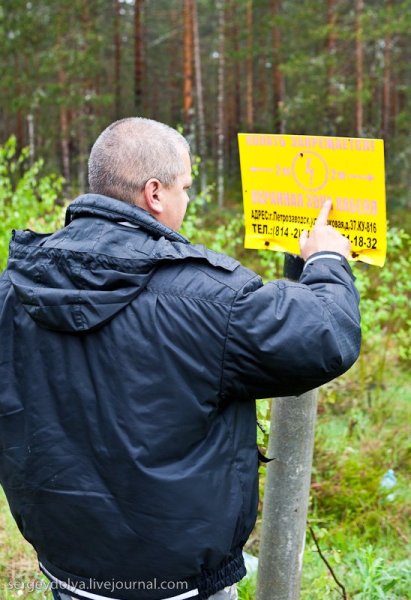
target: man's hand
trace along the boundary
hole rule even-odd
[[[300,238],[300,253],[302,258],[306,260],[313,254],[317,252],[324,251],[336,252],[348,259],[350,252],[350,241],[331,226],[327,224],[328,215],[332,207],[332,201],[326,201],[324,204],[314,225],[311,232],[304,230]]]

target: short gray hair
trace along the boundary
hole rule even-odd
[[[135,205],[136,196],[141,193],[147,181],[151,178],[156,178],[167,187],[171,186],[179,175],[183,174],[185,169],[183,150],[190,152],[189,144],[185,138],[174,129],[162,123],[149,119],[137,117],[131,117],[114,122],[102,132],[95,142],[91,151],[88,165],[90,192],[109,196]]]

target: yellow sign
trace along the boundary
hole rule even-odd
[[[386,216],[385,193],[384,150],[383,140],[356,138],[266,134],[239,134],[239,143],[246,231],[245,248],[268,249],[299,254],[299,238],[303,230],[310,230],[324,202],[330,200],[334,203],[327,222],[350,239],[352,259],[383,267],[386,253]]]

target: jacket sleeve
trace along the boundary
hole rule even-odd
[[[359,307],[359,297],[348,262],[342,256],[320,253],[312,257],[306,264],[298,284],[281,280],[262,285],[260,278],[251,279],[238,293],[233,303],[228,328],[223,364],[221,388],[222,397],[260,398],[297,395],[319,386],[340,375],[350,368],[359,355],[361,338]]]

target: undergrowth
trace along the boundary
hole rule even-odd
[[[363,344],[360,358],[350,372],[321,388],[313,468],[309,520],[321,550],[342,584],[349,600],[404,600],[409,598],[411,565],[407,555],[409,534],[410,512],[407,490],[410,468],[409,433],[411,389],[408,376],[410,359],[409,328],[411,320],[409,311],[410,237],[397,226],[389,230],[387,263],[383,269],[357,264],[353,268],[361,294]],[[29,226],[37,230],[54,229],[62,221],[62,209],[54,206],[62,185],[61,178],[41,176],[41,163],[28,167],[22,177],[16,177],[28,155],[15,156],[15,142],[11,141],[0,151],[0,217],[0,263],[4,266],[10,229]],[[242,217],[238,210],[213,210],[207,197],[195,199],[190,206],[183,232],[191,241],[234,256],[247,266],[255,270],[266,280],[281,277],[283,258],[278,252],[244,251]],[[0,600],[30,599],[49,600],[51,595],[45,591],[46,581],[37,569],[34,551],[21,537],[10,515],[4,496],[0,491]],[[342,598],[342,593],[320,555],[312,537],[308,533],[304,561],[301,600],[330,600]],[[255,600],[255,575],[244,579],[239,588],[240,600]],[[257,403],[259,420],[268,431],[270,417],[270,400],[261,400]],[[261,513],[246,548],[257,556],[261,523]],[[397,478],[393,488],[385,489],[380,483],[390,468]],[[260,445],[267,446],[267,434],[258,431]],[[262,493],[264,488],[264,466],[260,480]]]
[[[411,390],[408,375],[410,355],[410,236],[398,226],[388,230],[388,248],[386,265],[382,269],[359,263],[353,264],[353,270],[361,296],[362,330],[363,337],[361,355],[355,366],[342,377],[321,388],[316,437],[309,517],[309,522],[324,554],[332,565],[344,587],[347,599],[358,600],[404,600],[409,597],[411,562],[408,558],[410,507],[407,492],[410,471],[409,434]],[[247,266],[257,271],[265,281],[282,276],[283,255],[273,252],[244,251],[243,245],[243,223],[240,211],[205,211],[198,201],[190,210],[186,223],[186,233],[193,241],[237,257]],[[312,538],[308,533],[304,561],[301,600],[328,600],[342,598],[342,593],[321,557]],[[240,583],[240,600],[255,600],[255,574]],[[257,404],[259,421],[268,433],[271,400],[260,400]],[[249,552],[258,556],[261,517],[261,513],[247,546]],[[396,484],[392,491],[381,488],[381,480],[388,469],[394,469]],[[268,435],[258,430],[258,443],[267,448]],[[260,492],[263,496],[265,467],[260,467]]]
[[[363,395],[356,380],[358,367],[354,368],[339,379],[321,388],[317,422],[308,525],[313,530],[321,551],[345,590],[347,600],[407,600],[411,586],[411,561],[409,557],[409,543],[411,508],[409,500],[409,483],[410,463],[409,436],[411,384],[403,370],[386,373],[385,387],[377,392],[372,390]],[[307,531],[303,570],[301,600],[335,600],[343,598],[342,591],[333,578],[329,569],[319,554],[311,534]],[[255,574],[240,584],[240,600],[255,600]],[[257,555],[261,524],[260,518],[247,546],[248,551]],[[381,484],[384,475],[390,468],[395,472],[396,484],[387,490]],[[261,491],[263,491],[265,467],[261,467]]]

